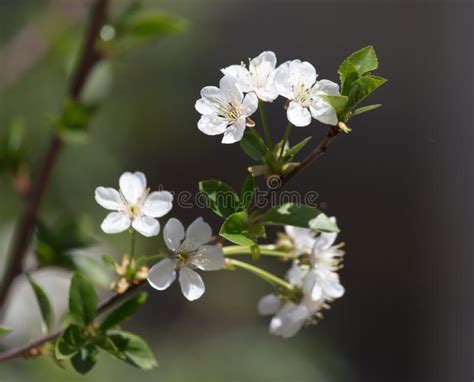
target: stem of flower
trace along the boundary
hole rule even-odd
[[[130,255],[130,260],[134,258],[135,254],[136,233],[136,232],[133,228],[130,232],[131,236],[130,237],[130,250],[129,257]]]
[[[295,257],[291,253],[280,251],[275,250],[275,245],[259,245],[260,250],[260,254],[266,256],[275,257],[290,258]],[[243,255],[251,255],[251,248],[244,246],[239,246],[232,246],[222,247],[224,256]]]
[[[273,142],[269,128],[267,117],[266,115],[264,103],[261,101],[259,101],[259,108],[260,116],[262,124],[264,130],[265,138],[267,144],[270,149],[273,147]]]
[[[281,146],[278,160],[282,160],[281,159],[283,155],[285,146],[288,141],[289,136],[291,132],[293,125],[291,122],[289,122],[285,130],[283,141]]]
[[[226,263],[234,267],[244,269],[256,275],[274,286],[279,286],[283,287],[288,290],[291,291],[295,289],[295,287],[286,281],[258,267],[252,265],[248,263],[233,259],[226,259]]]

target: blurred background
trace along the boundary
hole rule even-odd
[[[116,186],[119,175],[126,170],[145,172],[153,188],[162,183],[167,190],[196,192],[199,179],[220,178],[238,188],[244,180],[244,170],[251,162],[236,145],[220,145],[220,139],[199,133],[194,105],[201,87],[218,83],[221,68],[259,54],[263,50],[275,50],[280,63],[296,57],[313,63],[322,77],[337,81],[337,65],[351,52],[373,43],[381,60],[378,74],[390,80],[370,98],[372,103],[384,103],[382,108],[351,121],[352,134],[341,136],[326,156],[290,185],[300,191],[316,190],[325,213],[337,216],[347,253],[341,276],[347,295],[335,302],[321,323],[286,341],[268,334],[268,320],[257,315],[256,303],[269,289],[263,282],[243,272],[212,272],[205,275],[207,292],[198,302],[188,303],[175,285],[164,293],[151,292],[146,306],[124,326],[151,341],[161,367],[146,373],[102,356],[98,366],[84,378],[55,366],[48,360],[16,361],[0,365],[0,381],[183,381],[378,382],[471,381],[473,377],[474,293],[472,236],[474,182],[471,175],[473,156],[473,1],[361,0],[162,0],[145,2],[146,8],[161,10],[186,21],[186,30],[127,50],[109,64],[98,67],[87,89],[91,98],[106,95],[91,123],[89,139],[84,144],[66,146],[52,178],[39,216],[46,224],[60,226],[73,215],[94,235],[95,246],[84,255],[91,259],[105,253],[119,258],[128,247],[127,235],[104,237],[98,227],[106,212],[95,203],[93,196],[96,185]],[[34,175],[47,146],[52,119],[63,105],[68,77],[82,36],[88,1],[56,0],[4,0],[0,2],[0,134],[4,138],[12,124],[25,126],[25,152]],[[40,334],[35,303],[26,285],[19,279],[9,321],[16,323],[17,334],[3,344],[4,348]],[[11,232],[21,204],[7,176],[0,177],[0,256],[5,259]],[[69,277],[63,270],[45,269],[36,277],[53,295],[58,309],[64,303]],[[219,221],[207,210],[175,208],[171,213],[187,225],[197,216],[202,216],[217,228]],[[282,136],[285,125],[281,100],[268,109],[274,137]],[[309,128],[295,129],[295,140],[312,134],[315,143],[326,132],[323,126],[314,122]],[[82,266],[103,285],[108,284],[106,271],[86,261]],[[144,253],[152,253],[161,244],[157,238],[137,243]],[[112,14],[126,6],[127,0],[112,1]],[[281,275],[286,266],[269,264]]]

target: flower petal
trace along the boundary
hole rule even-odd
[[[221,90],[218,87],[214,86],[207,86],[201,89],[201,97],[211,105],[218,108],[224,101]]]
[[[150,237],[158,235],[160,230],[160,225],[157,219],[147,216],[136,217],[132,222],[132,226],[135,230],[141,234],[146,237]]]
[[[298,102],[292,101],[289,106],[287,113],[287,117],[289,121],[294,125],[300,127],[308,126],[311,122],[311,115],[310,111],[306,108],[302,107]]]
[[[201,98],[196,101],[195,105],[195,109],[201,114],[207,115],[208,114],[217,113],[218,109],[219,108],[215,106],[217,105],[210,102],[205,99]]]
[[[95,199],[99,205],[109,210],[113,210],[120,211],[124,206],[124,204],[120,194],[118,191],[112,188],[101,187],[97,187],[95,191]]]
[[[226,129],[228,124],[226,120],[216,114],[210,114],[206,115],[203,115],[198,122],[198,129],[205,134],[210,136],[217,135],[224,133]]]
[[[320,300],[323,296],[323,290],[318,272],[315,270],[310,270],[306,276],[303,281],[303,288],[304,294],[310,298],[311,300],[316,301]]]
[[[260,300],[257,307],[258,313],[261,315],[272,315],[276,313],[281,305],[281,302],[275,294],[269,294],[264,296],[260,299]]]
[[[243,101],[242,104],[241,110],[244,117],[248,117],[252,115],[257,110],[258,106],[258,99],[255,93],[250,93],[245,96]]]
[[[180,269],[179,277],[179,281],[183,295],[190,301],[193,301],[201,297],[205,291],[205,287],[202,279],[200,275],[196,272],[192,270],[188,267],[185,266]]]
[[[194,251],[199,249],[202,245],[207,243],[211,240],[212,236],[212,230],[209,224],[204,221],[202,217],[197,217],[189,226],[186,231],[185,239],[181,247],[182,251],[189,252]]]
[[[148,277],[148,281],[151,286],[155,289],[160,290],[164,290],[168,288],[176,278],[176,262],[171,259],[167,258],[162,260],[156,264],[149,270]]]
[[[129,216],[124,213],[120,212],[110,212],[103,221],[101,225],[101,229],[106,233],[111,234],[123,232],[129,228],[131,222]]]
[[[245,118],[241,118],[231,125],[225,130],[223,139],[222,139],[221,143],[226,144],[232,144],[237,142],[241,140],[243,136],[245,129]]]
[[[170,218],[166,224],[164,228],[163,234],[163,238],[166,245],[171,251],[176,252],[179,248],[185,236],[184,228],[182,224],[178,219],[174,218]]]
[[[133,174],[129,172],[125,172],[120,178],[119,182],[120,186],[120,190],[127,201],[132,204],[137,204],[138,199],[142,197],[146,187],[146,180],[143,174],[138,172]]]
[[[225,76],[221,78],[220,83],[219,83],[222,96],[224,97],[226,101],[231,103],[240,104],[243,98],[243,94],[242,90],[238,87],[238,81],[235,77],[229,76]]]
[[[340,95],[339,86],[339,85],[329,80],[328,80],[322,79],[324,80],[317,81],[315,85],[312,90],[312,91],[317,93],[315,94],[321,94],[325,95],[338,96]]]
[[[275,100],[278,96],[278,92],[276,87],[274,83],[273,82],[266,85],[266,86],[262,88],[256,89],[256,94],[260,100],[267,102],[271,102]]]
[[[158,218],[163,216],[167,214],[172,208],[173,196],[170,192],[166,191],[157,191],[149,194],[145,201],[144,205],[142,210],[144,214],[151,217]]]
[[[286,98],[291,99],[293,98],[293,90],[290,78],[290,61],[281,64],[275,71],[274,78],[274,83],[276,87],[279,94]]]
[[[292,265],[288,271],[286,275],[286,277],[290,284],[300,287],[303,285],[303,281],[308,272],[308,269],[304,269],[298,265],[298,261],[293,261]]]
[[[251,60],[249,65],[249,69],[254,68],[259,68],[259,70],[261,66],[267,66],[267,65],[271,68],[275,68],[277,59],[275,53],[272,51],[264,51],[259,55]]]
[[[305,322],[309,317],[309,312],[307,308],[303,305],[297,305],[291,302],[287,302],[279,312],[275,315],[271,321],[270,326],[270,333],[281,336],[287,338],[294,336],[302,327]]]
[[[311,116],[322,123],[335,126],[338,122],[337,114],[334,108],[328,103],[321,98],[317,97],[313,99],[310,105]]]
[[[316,70],[313,65],[308,62],[299,62],[299,60],[295,60],[290,63],[290,69],[289,67],[290,75],[290,81],[294,87],[301,87],[301,86],[305,89],[309,89],[315,84],[317,76]]]
[[[202,245],[198,250],[196,254],[192,255],[190,262],[198,268],[202,270],[209,271],[219,270],[223,268],[225,261],[222,248],[218,246],[212,245]]]
[[[291,238],[294,244],[298,256],[306,252],[310,253],[314,246],[315,242],[315,233],[313,230],[306,228],[291,226],[285,226],[285,231],[287,235]]]

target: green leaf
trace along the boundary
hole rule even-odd
[[[119,27],[119,32],[126,36],[141,40],[162,37],[179,32],[185,31],[187,25],[183,19],[174,17],[160,12],[155,12],[145,11],[143,12],[136,12],[127,17]]]
[[[309,136],[290,148],[285,151],[285,158],[292,158],[300,152],[307,144],[311,139],[313,137]]]
[[[352,112],[351,117],[364,113],[370,111],[374,110],[383,105],[379,104],[372,104],[374,105],[370,105],[363,107],[357,109]]]
[[[53,126],[55,127],[58,133],[66,142],[73,143],[84,143],[87,139],[89,122],[92,115],[96,108],[95,106],[87,105],[82,104],[73,100],[69,99],[64,104],[61,116],[56,121]]]
[[[39,285],[32,279],[30,275],[26,275],[28,279],[36,297],[40,310],[43,322],[48,332],[52,329],[52,326],[54,321],[54,317],[53,312],[50,301],[48,296],[41,286]]]
[[[56,341],[55,346],[55,357],[60,360],[66,359],[70,358],[75,355],[84,344],[86,342],[86,338],[82,336],[80,330],[78,326],[73,324],[66,328],[64,332],[61,335]]]
[[[100,327],[102,331],[106,332],[108,330],[116,326],[137,312],[140,307],[144,304],[147,298],[147,292],[142,292],[131,298],[111,312],[102,323]]]
[[[80,348],[78,352],[71,358],[71,364],[75,370],[79,373],[83,375],[89,372],[95,365],[97,361],[97,356],[98,352],[96,347],[91,344],[87,345],[87,346]]]
[[[93,321],[96,315],[97,296],[94,288],[91,283],[80,274],[76,272],[73,275],[69,292],[69,309],[74,320],[80,325],[84,325]]]
[[[141,338],[131,333],[117,330],[109,333],[109,337],[121,354],[118,358],[135,367],[145,370],[149,370],[159,365],[158,364],[154,355],[147,343]]]
[[[249,174],[246,179],[243,185],[241,192],[240,201],[241,199],[241,205],[244,210],[248,209],[252,201],[255,189],[255,182],[254,177],[250,174]]]
[[[0,172],[9,172],[15,174],[20,169],[21,165],[25,162],[26,158],[24,147],[25,125],[23,118],[15,118],[11,123],[5,135],[0,142]]]
[[[7,328],[3,327],[0,326],[0,338],[1,338],[8,335],[8,334],[12,332],[12,330]]]
[[[378,67],[378,61],[376,53],[373,46],[368,46],[353,53],[342,62],[338,70],[339,75],[344,75],[351,72],[355,69],[359,76],[361,76],[368,72],[376,70]]]
[[[251,246],[255,244],[256,236],[253,232],[249,232],[248,221],[248,216],[246,211],[242,211],[233,214],[226,219],[221,227],[219,234],[226,239],[238,245]]]
[[[364,100],[375,90],[386,82],[384,78],[372,75],[366,75],[361,77],[353,83],[349,93],[349,97],[348,108],[352,109]]]
[[[217,215],[221,217],[227,217],[239,209],[240,204],[239,197],[231,187],[222,181],[214,180],[207,180],[199,182],[199,190],[205,197],[207,206]]]
[[[251,158],[257,161],[263,161],[268,151],[268,148],[262,139],[250,132],[246,132],[240,142],[240,145],[243,151]]]
[[[327,216],[318,209],[314,207],[292,203],[287,203],[278,207],[274,207],[266,212],[261,222],[266,225],[288,225],[306,228],[326,232],[340,232],[336,225],[331,223],[331,225],[325,221],[328,220]],[[319,215],[323,216],[318,219]]]
[[[114,260],[109,256],[105,255],[103,255],[102,258],[103,263],[111,270],[114,272],[116,271],[115,264]]]
[[[339,117],[346,108],[346,106],[348,102],[348,97],[346,96],[322,96],[322,98],[332,106],[336,112]]]

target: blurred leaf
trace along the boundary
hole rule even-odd
[[[112,277],[105,267],[103,267],[101,262],[97,259],[93,257],[86,254],[82,254],[81,251],[73,251],[71,256],[74,263],[75,269],[79,272],[94,284],[94,285],[108,289],[112,280]]]
[[[92,71],[88,77],[84,87],[81,93],[81,100],[86,104],[95,104],[100,101],[104,99],[108,94],[110,90],[113,78],[113,74],[112,65],[109,59],[104,61],[102,61],[95,65]]]
[[[133,366],[145,370],[150,370],[153,368],[159,366],[154,355],[147,343],[141,338],[131,333],[117,330],[109,333],[109,337],[113,342],[121,354],[119,358],[124,361]]]
[[[274,207],[266,212],[261,222],[266,225],[287,225],[308,228],[323,232],[340,232],[336,225],[329,221],[328,217],[319,210],[317,208],[306,205],[301,205],[293,203],[287,203],[278,207]]]
[[[351,117],[364,113],[370,111],[374,110],[382,106],[381,104],[373,104],[375,105],[370,105],[363,107],[357,109],[352,112]]]
[[[265,157],[269,150],[263,140],[259,137],[250,132],[246,132],[240,142],[240,145],[243,151],[251,158],[257,161],[263,161]]]
[[[98,352],[96,346],[90,344],[81,348],[80,348],[78,352],[71,358],[71,364],[75,370],[79,373],[83,375],[89,372],[95,365],[97,361],[97,356]]]
[[[102,257],[103,263],[111,270],[114,272],[116,271],[115,265],[115,261],[109,256],[105,255],[103,256]]]
[[[231,215],[226,219],[221,227],[219,234],[226,239],[238,245],[251,246],[255,244],[258,237],[259,231],[252,231],[252,229],[249,229],[247,212],[243,211],[242,212],[238,212]]]
[[[144,304],[147,298],[147,292],[142,292],[131,298],[111,312],[102,323],[100,326],[100,329],[105,332],[110,329],[118,325],[123,321],[127,319],[136,313],[140,307]]]
[[[66,142],[73,143],[83,143],[87,140],[88,134],[88,127],[92,114],[97,108],[93,105],[86,105],[70,99],[65,101],[60,117],[52,124],[58,133]]]
[[[74,320],[80,325],[84,325],[93,321],[96,315],[97,296],[94,288],[91,283],[80,274],[76,272],[72,278],[69,293],[69,309]]]
[[[43,322],[48,332],[51,331],[54,320],[53,312],[50,301],[48,296],[41,286],[34,281],[30,275],[26,275],[31,285],[37,300],[40,310]]]
[[[205,198],[207,207],[208,207],[217,215],[221,217],[226,217],[232,214],[238,209],[240,204],[238,195],[235,192],[230,186],[223,182],[218,180],[208,180],[199,182],[199,190]]]
[[[75,263],[70,255],[72,250],[84,248],[94,243],[90,230],[90,221],[85,218],[80,218],[68,217],[66,218],[61,218],[53,225],[49,226],[42,222],[38,222],[37,227],[37,239],[35,251],[38,260],[41,266],[58,266],[69,269],[75,269]]]
[[[240,201],[241,199],[241,205],[244,210],[248,209],[252,201],[255,189],[255,182],[254,177],[250,174],[249,174],[246,179],[243,185],[241,192]]]
[[[66,328],[64,332],[61,335],[56,341],[55,346],[55,357],[60,360],[66,359],[70,358],[78,352],[81,346],[83,346],[87,339],[83,337],[78,326],[73,324]]]
[[[10,332],[11,334],[12,330],[4,327],[0,326],[0,339],[5,336],[7,336]]]
[[[141,11],[127,14],[121,21],[117,27],[121,35],[141,40],[157,38],[184,31],[186,28],[186,23],[183,19],[171,16],[161,12],[153,11]]]
[[[26,160],[25,156],[24,147],[25,126],[23,118],[15,118],[8,128],[6,134],[2,139],[0,143],[0,172],[16,173],[21,165]]]

